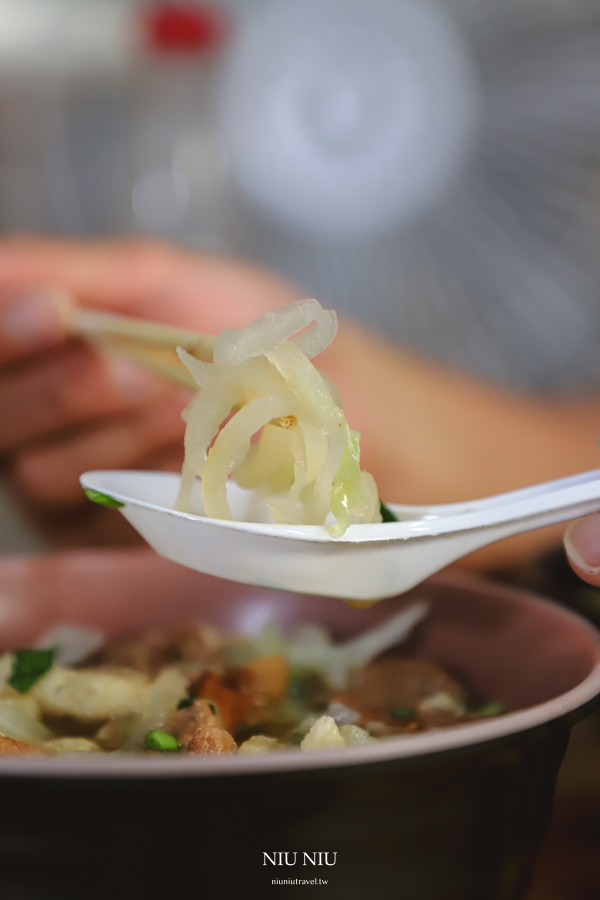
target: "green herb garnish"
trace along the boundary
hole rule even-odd
[[[380,511],[382,518],[382,522],[395,522],[399,521],[396,515],[391,511],[387,505],[380,501]]]
[[[177,705],[177,709],[179,710],[190,707],[194,702],[199,699],[204,699],[197,696],[196,694],[192,696],[188,696],[179,701]],[[217,708],[216,704],[211,701],[206,701],[213,715],[217,715]]]
[[[187,696],[179,701],[177,705],[177,710],[179,710],[190,707],[194,702],[198,698],[194,696]]]
[[[498,702],[493,702],[485,705],[478,710],[478,715],[484,717],[492,717],[502,715],[505,711],[504,705]]]
[[[100,505],[110,508],[122,508],[125,504],[106,494],[88,488],[84,488],[84,493],[89,500]]]
[[[17,650],[12,653],[12,667],[11,674],[7,680],[8,684],[21,694],[27,693],[37,682],[43,676],[51,669],[54,661],[55,649]]]
[[[146,734],[144,739],[146,746],[150,749],[162,752],[169,752],[178,751],[180,748],[178,740],[173,736],[157,730],[152,730]]]
[[[390,717],[395,719],[402,720],[409,719],[413,718],[414,714],[414,710],[412,708],[403,706],[397,706],[390,708],[389,713]]]

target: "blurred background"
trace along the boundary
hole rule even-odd
[[[553,392],[595,387],[600,383],[600,253],[600,3],[596,0],[262,0],[152,0],[0,0],[0,229],[89,236],[137,233],[255,259],[294,279],[325,304],[350,312],[411,348],[505,383]],[[35,542],[15,513],[0,531],[0,550],[34,546]]]
[[[600,2],[593,0],[233,0],[158,2],[145,0],[0,0],[0,230],[83,236],[136,234],[163,237],[186,245],[258,260],[299,282],[326,305],[347,311],[411,348],[504,383],[555,393],[600,387]],[[592,881],[579,894],[570,874],[571,893],[564,893],[554,866],[571,840],[563,834],[551,846],[535,899],[600,896],[598,862],[575,839],[570,858]],[[559,563],[519,573],[518,577],[598,616],[598,595],[572,581]],[[41,547],[5,497],[0,524],[0,553]],[[597,776],[575,777],[595,744],[582,738],[583,747],[564,779],[579,798]],[[600,829],[597,802],[589,815]]]

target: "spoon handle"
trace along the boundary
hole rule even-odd
[[[471,502],[428,508],[429,516],[427,534],[435,538],[436,566],[430,570],[434,571],[466,554],[495,542],[520,533],[574,519],[600,510],[600,469]]]

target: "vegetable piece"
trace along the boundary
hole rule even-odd
[[[67,736],[65,737],[57,738],[49,741],[44,744],[44,750],[51,755],[58,755],[66,753],[83,752],[102,752],[100,747],[94,742],[88,739],[81,737],[73,737]]]
[[[133,715],[119,717],[113,718],[106,722],[96,733],[94,738],[101,748],[108,751],[120,749],[130,737],[133,730],[138,723],[138,717]]]
[[[54,664],[61,666],[69,667],[82,662],[95,653],[104,645],[106,639],[103,633],[78,626],[60,625],[52,628],[39,639],[35,645],[40,649],[51,647],[55,649]]]
[[[251,661],[245,666],[232,668],[222,673],[208,670],[193,685],[192,690],[199,696],[216,704],[223,723],[227,730],[234,732],[243,725],[250,726],[257,724],[269,718],[278,702],[282,700],[287,690],[289,675],[289,668],[285,659],[278,654],[273,654]]]
[[[418,704],[416,712],[419,725],[424,729],[453,726],[464,720],[466,709],[463,701],[444,690],[441,690],[426,698]]]
[[[316,626],[304,626],[296,631],[288,640],[284,648],[284,653],[293,669],[305,669],[321,674],[333,688],[342,689],[346,686],[349,676],[353,671],[361,669],[382,653],[407,638],[414,628],[427,614],[430,606],[424,601],[417,601],[377,626],[342,644],[332,644],[330,636],[325,630]]]
[[[38,707],[34,707],[36,714],[31,710],[23,709],[21,705],[22,699],[15,697],[14,701],[9,699],[0,700],[0,734],[8,738],[29,744],[38,745],[51,738],[53,734],[36,717]]]
[[[347,429],[346,443],[340,463],[334,479],[330,494],[331,508],[336,520],[336,524],[328,529],[335,538],[343,535],[352,521],[352,514],[359,511],[366,493],[363,476],[367,473],[362,472],[360,468],[360,436],[358,432]],[[369,518],[365,516],[365,521],[378,521],[372,514]],[[374,500],[376,496],[376,490],[370,492]]]
[[[465,707],[464,702],[455,695],[446,690],[441,690],[425,698],[419,705],[419,710],[439,710],[453,713],[459,715],[465,711]]]
[[[141,718],[133,729],[124,747],[127,750],[135,750],[140,748],[143,744],[145,734],[152,730],[162,730],[170,719],[186,687],[186,680],[183,674],[173,666],[163,670],[154,681],[147,694],[143,708]]]
[[[412,708],[403,706],[394,706],[389,710],[389,714],[391,718],[401,720],[410,719],[414,717],[414,711]]]
[[[238,749],[238,753],[243,754],[258,754],[273,751],[281,748],[281,744],[274,738],[264,735],[254,735],[242,744]]]
[[[308,751],[328,749],[334,749],[345,745],[344,739],[341,734],[334,720],[331,716],[321,716],[314,724],[299,746],[304,751]]]
[[[503,715],[506,711],[502,703],[496,702],[491,702],[486,704],[477,711],[477,715],[483,717],[493,717]]]
[[[382,522],[396,522],[400,520],[398,518],[386,504],[380,501],[380,513],[382,518]]]
[[[144,738],[146,746],[150,749],[161,752],[174,752],[179,750],[180,746],[178,740],[173,736],[157,730],[152,730],[147,733]]]
[[[27,693],[53,666],[55,649],[29,650],[17,650],[13,652],[12,668],[11,675],[7,680],[9,685],[22,694]]]
[[[196,695],[191,695],[186,697],[179,701],[177,705],[177,710],[185,709],[191,706],[197,700],[202,699]],[[218,710],[216,705],[213,701],[208,701],[208,705],[213,715],[218,716]]]
[[[180,347],[177,353],[200,390],[186,410],[185,458],[176,508],[188,512],[195,475],[202,478],[202,492],[205,514],[211,518],[232,519],[226,491],[229,474],[247,487],[259,489],[269,499],[268,508],[276,523],[323,524],[331,512],[337,521],[331,533],[338,538],[352,522],[381,522],[377,491],[372,477],[360,470],[358,435],[350,430],[336,393],[310,360],[325,348],[336,334],[336,313],[322,309],[316,300],[303,300],[269,313],[241,330],[225,330],[215,340],[213,365],[200,362]],[[260,435],[253,445],[252,436]]]
[[[89,500],[97,504],[110,508],[122,508],[125,504],[109,495],[88,488],[84,488],[84,493]]]
[[[180,700],[177,705],[177,711],[191,706],[194,702],[198,698],[194,696],[187,696]]]
[[[229,669],[226,673],[222,673],[210,670],[203,673],[199,680],[194,685],[194,692],[205,701],[218,708],[222,722],[226,729],[233,732],[244,723],[250,708],[250,700],[241,689],[241,669]]]
[[[114,717],[118,717],[142,712],[148,692],[148,685],[144,678],[136,673],[119,674],[93,669],[76,670],[59,668],[55,666],[34,688],[33,692],[43,713],[53,716],[69,716],[83,722],[98,722]],[[177,698],[183,693],[182,680],[171,706],[172,710]]]
[[[375,740],[368,732],[354,724],[347,724],[340,727],[340,733],[346,746],[359,746],[375,742]]]

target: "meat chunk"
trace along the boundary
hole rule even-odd
[[[435,665],[424,660],[389,658],[376,661],[357,674],[346,697],[347,705],[352,706],[351,697],[357,704],[356,708],[369,710],[373,713],[385,716],[395,707],[418,708],[429,696],[441,694],[448,695],[459,703],[465,703],[465,692],[458,682]]]
[[[197,730],[187,747],[187,753],[209,755],[231,753],[237,751],[237,746],[234,739],[228,732],[223,729],[218,727],[204,726]]]
[[[219,721],[206,700],[201,699],[196,701],[188,707],[178,711],[172,718],[172,729],[183,749],[190,753],[209,755],[236,752],[237,746],[232,736],[220,726]]]
[[[208,666],[220,664],[222,639],[216,631],[204,623],[191,623],[185,626],[181,626],[167,633],[155,629],[151,629],[133,638],[127,638],[112,642],[96,656],[95,663],[129,667],[150,676],[155,676],[163,667],[183,662],[198,663]]]
[[[0,735],[0,756],[11,756],[34,757],[46,756],[43,750],[36,746]]]
[[[347,692],[333,696],[329,709],[340,725],[349,722],[360,726],[374,736],[378,737],[436,727],[443,727],[465,721],[465,692],[458,682],[435,665],[424,660],[412,659],[386,658],[374,662],[355,675]],[[352,720],[346,713],[345,722],[341,721],[338,709],[348,712],[355,711],[356,716]]]
[[[201,728],[208,727],[219,727],[220,724],[207,701],[203,699],[199,699],[194,701],[191,705],[176,712],[171,721],[171,727],[173,732],[178,739],[181,746],[185,749],[188,745],[197,731]]]

